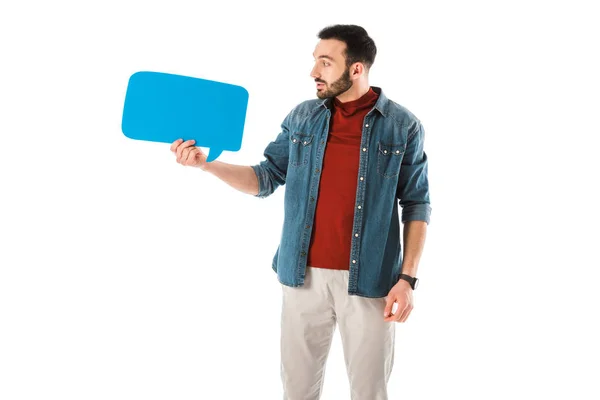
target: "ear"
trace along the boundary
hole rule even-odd
[[[365,72],[365,68],[363,64],[359,62],[353,64],[350,68],[350,77],[353,78],[359,78]]]

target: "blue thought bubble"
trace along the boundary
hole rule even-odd
[[[125,136],[132,139],[156,142],[171,143],[180,138],[187,140],[195,139],[195,145],[210,148],[206,162],[214,161],[224,150],[237,151],[241,148],[249,94],[246,89],[237,85],[192,77],[158,72],[139,71],[133,74],[129,79],[124,105],[121,130]]]

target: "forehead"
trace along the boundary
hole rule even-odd
[[[343,52],[344,52],[346,48],[346,44],[344,42],[334,39],[321,39],[317,44],[314,51],[313,55],[316,59],[321,56],[328,56],[336,60],[343,60],[344,58]]]

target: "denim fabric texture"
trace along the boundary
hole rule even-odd
[[[385,297],[398,280],[402,266],[402,251],[400,222],[419,220],[429,223],[431,211],[428,177],[428,160],[424,148],[424,130],[420,120],[407,109],[386,97],[381,88],[373,86],[379,97],[375,105],[365,117],[363,124],[351,248],[349,259],[348,294],[368,297]],[[259,190],[257,197],[264,198],[270,195],[280,186],[285,185],[284,218],[280,242],[273,259],[272,267],[281,283],[293,287],[303,285],[306,272],[307,256],[310,243],[324,155],[328,136],[331,115],[332,99],[313,99],[302,102],[292,109],[282,122],[280,134],[265,148],[263,161],[252,166],[258,178]]]

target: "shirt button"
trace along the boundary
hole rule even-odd
[[[305,145],[308,143],[305,141],[302,143]]]
[[[398,150],[395,152],[398,154],[401,152]]]
[[[361,209],[361,206],[359,204],[358,209]]]
[[[369,127],[369,124],[366,124],[365,127]]]
[[[384,154],[387,154],[387,150],[384,150]]]
[[[306,252],[303,251],[301,254],[302,256],[306,256]]]
[[[368,149],[365,148],[363,148],[363,152],[364,152]]]
[[[356,262],[356,260],[352,260],[352,263],[355,264]]]
[[[359,236],[357,232],[355,235],[355,237],[358,237]]]
[[[360,179],[362,182],[364,179],[364,177],[361,176]]]

